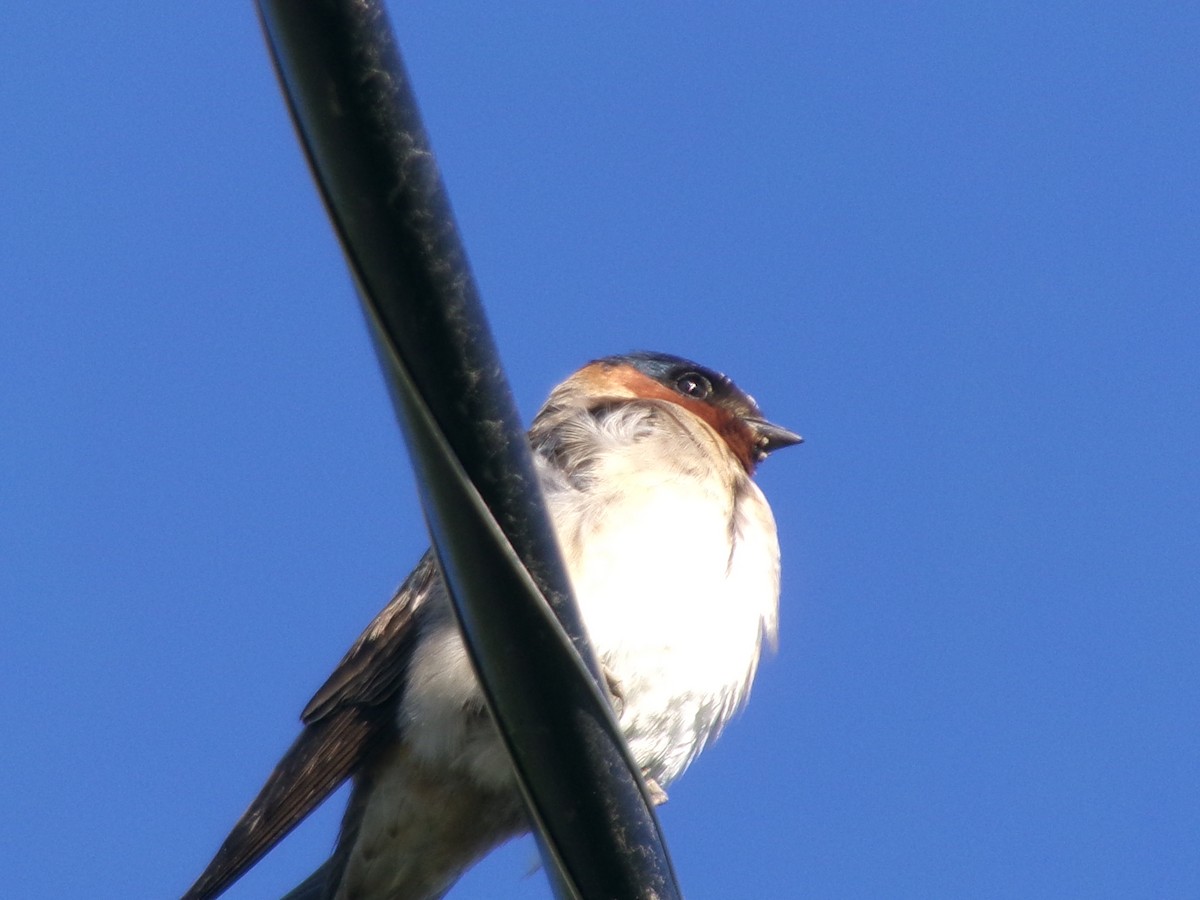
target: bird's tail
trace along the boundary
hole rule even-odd
[[[280,900],[327,900],[331,895],[337,872],[340,868],[337,858],[331,858],[314,872],[303,882],[287,894]]]

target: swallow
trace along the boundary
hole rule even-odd
[[[764,643],[776,643],[781,554],[772,510],[751,476],[769,453],[802,442],[800,436],[765,419],[755,401],[724,375],[674,355],[640,352],[594,360],[556,387],[535,418],[529,435],[536,468],[585,626],[615,695],[614,713],[656,801],[745,703]],[[487,709],[432,553],[428,552],[303,710],[301,733],[184,900],[218,897],[348,778],[354,783],[334,853],[285,900],[430,900],[444,896],[464,871],[490,850],[531,827],[508,758]]]

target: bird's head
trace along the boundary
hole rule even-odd
[[[726,375],[686,359],[663,353],[641,351],[599,359],[590,363],[570,379],[597,403],[623,399],[650,399],[674,403],[706,422],[722,438],[749,474],[772,451],[803,442],[800,435],[766,420],[754,399],[742,390]]]

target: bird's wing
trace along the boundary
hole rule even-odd
[[[412,626],[414,613],[427,599],[439,577],[432,551],[427,551],[393,598],[368,626],[302,712],[301,718],[305,724],[312,725],[339,709],[350,705],[372,707],[390,704],[402,685],[416,633]]]
[[[216,897],[259,860],[359,768],[395,730],[395,699],[401,691],[416,632],[413,615],[429,594],[438,573],[432,554],[428,552],[384,609],[367,628],[301,714],[306,727],[281,760],[254,801],[239,820],[202,875],[182,900],[209,900]]]

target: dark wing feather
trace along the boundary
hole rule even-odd
[[[395,698],[401,691],[415,634],[414,614],[429,594],[437,569],[428,552],[386,607],[367,628],[305,709],[302,718],[306,727],[272,773],[262,790],[234,827],[203,874],[184,896],[183,900],[209,900],[218,896],[277,844],[395,734]]]
[[[374,706],[391,700],[398,692],[405,674],[414,634],[410,624],[415,611],[427,598],[438,575],[438,570],[431,551],[427,551],[395,596],[376,617],[351,648],[325,683],[316,693],[302,712],[302,721],[310,725],[335,709],[349,704]]]
[[[307,727],[280,762],[257,797],[235,826],[203,874],[184,896],[185,900],[205,900],[217,897],[293,829],[351,774],[376,729],[375,724],[359,710],[349,708],[337,712],[323,720]]]

